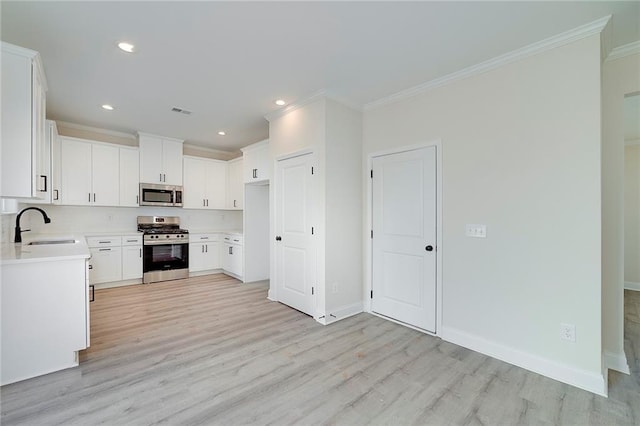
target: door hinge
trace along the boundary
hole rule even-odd
[[[312,165],[311,170],[311,174],[314,175],[314,168]]]
[[[370,177],[373,178],[373,170],[371,169],[370,173]]]
[[[370,295],[371,300],[373,297],[373,290],[371,290]]]

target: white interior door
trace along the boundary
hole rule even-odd
[[[314,312],[312,289],[315,266],[315,255],[311,238],[312,202],[312,184],[311,180],[312,154],[306,154],[277,162],[275,189],[276,238],[275,247],[277,297],[279,301],[300,311],[313,316]]]
[[[436,146],[419,149],[373,158],[373,197],[372,216],[373,220],[372,265],[372,311],[434,333],[436,329]]]

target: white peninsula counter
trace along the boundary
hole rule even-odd
[[[78,352],[89,347],[89,304],[88,269],[89,250],[83,236],[49,238],[49,240],[73,240],[73,243],[61,243],[29,245],[29,241],[22,243],[2,243],[0,260],[1,274],[0,292],[1,304],[1,355],[0,384],[4,385],[78,365]]]

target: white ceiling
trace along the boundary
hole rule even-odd
[[[185,139],[190,143],[230,151],[268,137],[268,125],[262,116],[278,108],[272,101],[278,97],[294,103],[323,89],[356,107],[439,77],[612,14],[614,47],[640,39],[640,2],[242,2],[2,2],[1,39],[41,52],[49,85],[47,112],[48,118],[131,133],[137,130]],[[136,45],[138,52],[132,55],[116,49],[116,43],[124,39]],[[169,112],[173,105],[193,111],[191,117]],[[109,113],[99,107],[107,102],[117,108]],[[226,130],[227,136],[217,136],[218,130]]]

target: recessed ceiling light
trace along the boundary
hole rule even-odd
[[[287,104],[286,103],[284,100],[280,99],[276,100],[275,99],[274,103],[279,106],[283,106]]]
[[[227,133],[223,131],[219,131],[218,134],[218,135],[223,136],[227,135],[225,134]]]
[[[114,107],[110,105],[106,104],[102,105],[102,107],[103,109],[111,111],[114,110]]]
[[[128,53],[133,53],[135,48],[135,46],[129,43],[125,42],[120,42],[119,44],[118,42],[118,47],[122,50]]]

